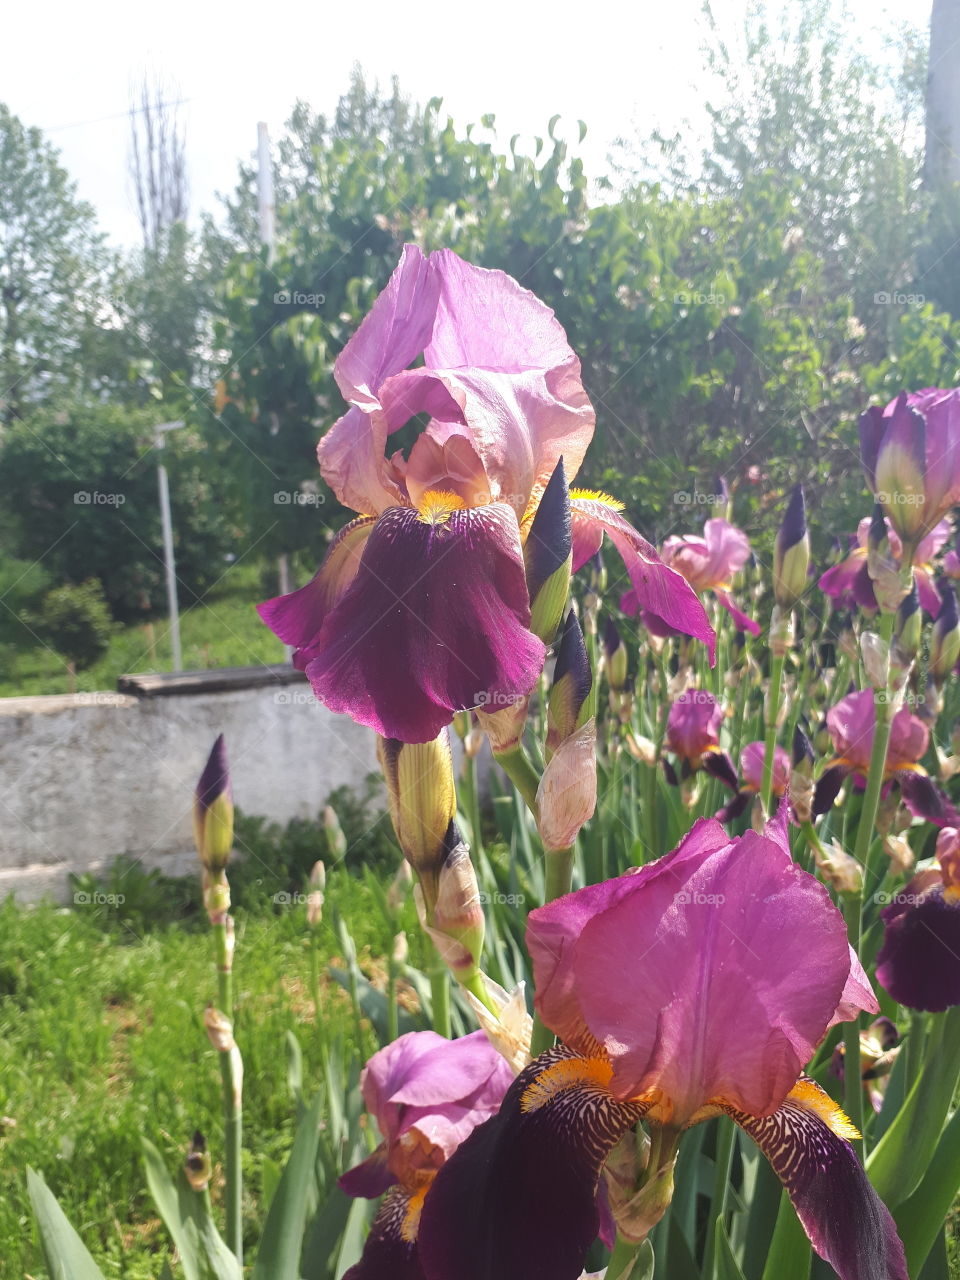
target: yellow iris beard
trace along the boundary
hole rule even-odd
[[[454,511],[464,509],[466,505],[463,499],[453,492],[440,490],[429,490],[423,494],[417,504],[417,510],[418,518],[425,524],[438,525],[446,523]]]
[[[582,489],[570,489],[570,501],[580,500],[587,501],[595,501],[617,512],[622,512],[625,508],[625,504],[610,495],[598,490]]]

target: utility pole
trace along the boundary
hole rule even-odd
[[[172,652],[172,670],[177,673],[183,669],[172,525],[168,475],[162,460],[162,451],[165,447],[165,433],[185,426],[183,420],[158,425],[155,429],[158,454],[158,481],[162,528],[166,585]]]

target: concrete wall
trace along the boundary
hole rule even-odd
[[[192,794],[212,743],[219,731],[225,734],[236,804],[246,812],[284,823],[293,818],[315,816],[329,793],[341,785],[359,786],[376,767],[374,734],[318,704],[300,675],[287,668],[256,668],[168,677],[126,678],[120,686],[133,692],[0,699],[0,898],[10,891],[25,898],[65,893],[67,872],[96,868],[123,854],[176,873],[196,868],[191,822]]]

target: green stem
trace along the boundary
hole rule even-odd
[[[618,1234],[606,1271],[609,1280],[629,1280],[632,1276],[639,1280],[641,1276],[653,1276],[651,1248],[647,1240],[637,1244],[628,1241]],[[637,1269],[638,1253],[644,1251],[646,1266]]]
[[[533,815],[537,817],[537,794],[540,778],[531,762],[521,746],[517,746],[509,751],[497,754],[494,758],[514,784]]]
[[[550,850],[545,853],[545,903],[570,892],[572,883],[573,861],[573,847],[559,850]],[[555,1044],[555,1034],[541,1022],[539,1013],[535,1012],[531,1044],[531,1054],[535,1058]]]
[[[232,1051],[220,1052],[220,1061],[224,1109],[226,1242],[242,1267],[243,1259],[242,1186],[242,1102],[240,1096],[241,1081],[235,1075],[235,1059]],[[222,923],[213,926],[218,976],[218,1003],[220,1011],[233,1023],[233,1001],[232,963],[226,925]]]
[[[871,891],[869,857],[882,787],[892,724],[892,707],[888,661],[885,687],[874,690],[875,725],[867,783],[859,819],[854,855],[864,870],[864,894]],[[859,1020],[844,1024],[844,1093],[845,1107],[852,1123],[863,1133],[863,1093],[860,1068],[860,1025]],[[862,900],[850,899],[843,903],[850,944],[859,955],[862,929]],[[879,634],[889,651],[895,618],[894,613],[884,613],[880,615]]]
[[[439,957],[430,969],[432,1016],[433,1028],[438,1034],[447,1038],[451,1037],[450,985],[447,967]]]
[[[705,1248],[705,1257],[702,1274],[707,1280],[711,1280],[714,1275],[716,1236],[716,1223],[724,1218],[726,1212],[736,1132],[734,1125],[728,1122],[724,1116],[718,1120],[714,1169],[713,1190],[710,1213],[710,1224],[707,1232]]]
[[[774,760],[777,736],[777,726],[782,678],[785,660],[785,654],[771,656],[771,674],[766,709],[766,725],[761,795],[764,814],[769,814],[772,795]]]

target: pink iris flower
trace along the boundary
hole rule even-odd
[[[929,745],[929,731],[925,723],[903,705],[893,718],[884,774],[885,784],[899,784],[902,797],[910,812],[939,826],[960,824],[960,817],[945,794],[938,789],[920,762]],[[852,773],[855,786],[861,789],[865,786],[871,758],[876,720],[874,691],[870,688],[849,694],[828,711],[826,721],[836,755],[817,783],[814,812],[823,813],[829,808],[839,791],[845,776]]]
[[[339,1185],[348,1195],[375,1198],[390,1191],[376,1218],[361,1261],[346,1274],[345,1280],[397,1280],[420,1275],[415,1258],[415,1238],[423,1200],[438,1170],[477,1125],[494,1116],[515,1076],[505,1060],[491,1045],[482,1031],[451,1041],[429,1030],[405,1034],[373,1055],[361,1073],[361,1091],[368,1111],[375,1119],[384,1139],[374,1153],[339,1179]]]
[[[853,547],[844,560],[828,569],[819,580],[819,588],[834,600],[838,608],[852,610],[859,608],[871,613],[875,612],[878,606],[867,564],[867,552],[871,518],[866,516],[859,524]],[[940,609],[941,599],[934,585],[933,560],[951,534],[950,524],[945,519],[921,539],[915,552],[913,566],[920,604],[935,619]],[[890,520],[885,519],[892,553],[897,562],[901,561],[903,553],[901,540]]]
[[[719,750],[719,731],[723,721],[723,710],[714,695],[706,690],[690,689],[679,696],[672,704],[668,716],[665,738],[665,746],[693,768],[698,767],[705,753]]]
[[[746,790],[758,793],[762,790],[762,783],[765,758],[765,742],[755,740],[744,747],[741,756],[741,772]],[[786,749],[778,745],[774,749],[772,780],[772,794],[777,797],[783,797],[789,789],[791,778],[791,759]]]
[[[336,536],[317,575],[305,588],[260,605],[261,616],[280,638],[296,648],[295,663],[305,671],[319,700],[385,736],[408,742],[430,741],[460,709],[516,703],[530,692],[544,665],[545,645],[530,629],[530,599],[524,571],[524,544],[545,487],[561,461],[568,479],[578,471],[594,430],[595,414],[581,382],[580,365],[552,311],[508,275],[470,265],[446,249],[427,255],[408,244],[388,284],[336,361],[333,373],[350,408],[321,440],[318,451],[321,474],[343,504],[360,514]],[[596,551],[606,532],[623,557],[638,599],[674,628],[706,641],[713,657],[714,635],[698,597],[621,515],[621,505],[597,492],[571,493],[575,569]],[[428,420],[407,455],[388,451],[389,436],[421,413]]]
[[[530,913],[527,938],[533,961],[539,1016],[563,1041],[520,1073],[496,1118],[477,1128],[439,1172],[425,1203],[418,1248],[426,1280],[520,1280],[533,1275],[575,1280],[599,1225],[595,1194],[604,1160],[623,1134],[641,1121],[658,1129],[662,1167],[652,1171],[667,1188],[681,1133],[712,1116],[727,1116],[749,1133],[783,1181],[815,1250],[846,1280],[907,1280],[904,1252],[892,1219],[872,1187],[850,1143],[857,1133],[833,1101],[801,1071],[830,1027],[878,1007],[864,971],[848,943],[844,922],[825,887],[791,861],[783,807],[765,831],[731,839],[716,820],[700,820],[672,854],[619,878],[572,893]]]
[[[664,541],[661,551],[663,562],[682,575],[696,592],[711,590],[739,628],[759,635],[760,626],[736,607],[730,595],[733,577],[743,568],[750,556],[750,544],[745,532],[726,520],[718,517],[706,521],[703,535],[671,536]],[[626,614],[635,614],[641,610],[643,623],[655,634],[670,634],[673,630],[668,621],[644,604],[635,591],[625,592],[621,600],[621,607]]]
[[[874,406],[860,418],[861,459],[869,485],[910,552],[960,500],[960,390],[929,389],[901,394],[882,409]]]

